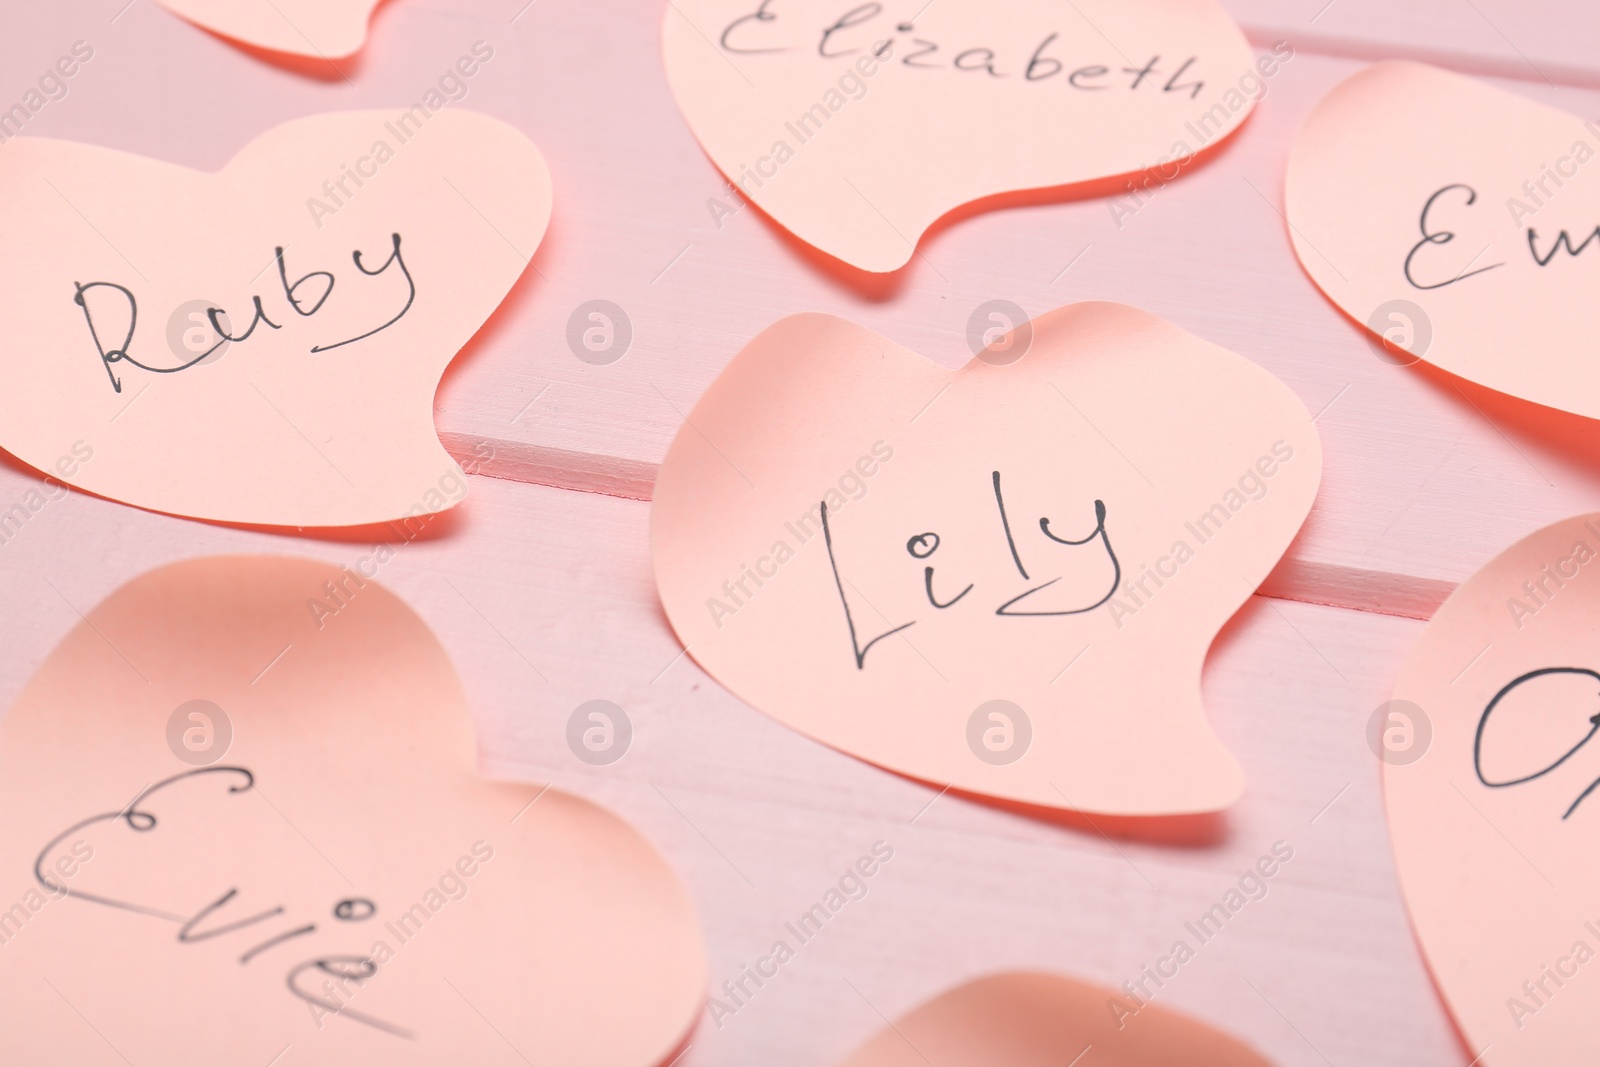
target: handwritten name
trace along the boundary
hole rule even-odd
[[[1423,291],[1443,288],[1506,265],[1505,261],[1476,266],[1477,255],[1464,267],[1452,274],[1426,269],[1427,254],[1418,262],[1419,255],[1426,249],[1435,249],[1454,241],[1458,234],[1445,219],[1452,217],[1454,212],[1474,207],[1478,200],[1478,193],[1471,185],[1457,182],[1446,185],[1433,192],[1424,203],[1418,221],[1421,238],[1408,251],[1403,264],[1403,275],[1412,287]],[[1540,268],[1548,268],[1560,252],[1565,251],[1565,259],[1578,256],[1592,243],[1600,247],[1600,224],[1576,243],[1569,230],[1563,229],[1541,249],[1538,229],[1530,226],[1526,231],[1526,244],[1533,264]]]
[[[1003,58],[999,49],[969,42],[954,45],[920,35],[913,20],[894,23],[891,37],[872,38],[873,29],[883,32],[884,4],[873,2],[855,5],[830,23],[808,32],[816,43],[804,46],[821,59],[837,59],[868,51],[880,57],[898,51],[902,67],[927,70],[938,69],[977,73],[998,79],[1020,74],[1025,82],[1045,82],[1060,78],[1061,83],[1083,92],[1113,91],[1121,81],[1125,90],[1138,90],[1145,84],[1164,93],[1187,93],[1191,100],[1199,96],[1204,80],[1182,81],[1199,58],[1190,55],[1174,68],[1157,68],[1162,56],[1156,55],[1141,67],[1088,63],[1068,70],[1069,63],[1053,54],[1060,32],[1046,34],[1023,65],[1020,54]],[[780,42],[796,38],[782,34],[791,22],[772,9],[778,0],[762,0],[753,11],[735,18],[722,29],[717,41],[724,52],[740,57],[796,51],[800,47]]]
[[[34,866],[35,878],[49,893],[174,924],[177,944],[188,945],[241,934],[247,930],[266,937],[242,948],[237,960],[240,967],[296,939],[312,937],[327,923],[362,923],[375,917],[380,909],[372,899],[355,896],[334,901],[325,918],[313,922],[288,918],[282,904],[242,917],[230,909],[241,888],[230,887],[193,912],[66,887],[57,874],[65,874],[61,859],[47,863],[63,843],[99,826],[122,827],[138,836],[156,833],[163,824],[156,811],[157,801],[215,803],[246,794],[255,786],[255,775],[243,766],[214,766],[183,772],[151,785],[124,809],[96,814],[76,822],[51,839],[38,854]],[[339,994],[372,979],[394,951],[380,939],[366,955],[321,952],[290,967],[284,980],[289,993],[304,1002],[320,1025],[322,1015],[336,1015],[397,1037],[415,1039],[413,1031],[372,1014],[356,1011]],[[182,801],[166,791],[181,784],[220,780],[231,780],[221,796],[182,789]],[[282,916],[277,929],[269,934],[262,925]],[[400,917],[402,929],[408,917],[417,920],[417,906]],[[480,854],[475,845],[474,854],[485,861],[494,853]],[[422,919],[438,909],[423,906]],[[321,989],[311,984],[322,978]]]
[[[203,350],[172,362],[159,362],[148,355],[136,356],[132,352],[138,321],[138,302],[132,290],[114,281],[74,282],[73,302],[81,309],[94,346],[115,392],[123,391],[115,366],[120,363],[156,374],[175,374],[199,365],[226,345],[248,341],[262,324],[274,331],[285,325],[268,315],[260,295],[252,296],[253,317],[241,334],[230,334],[231,320],[224,308],[212,307],[205,314],[216,340]],[[287,322],[290,315],[306,319],[316,316],[332,295],[337,281],[332,270],[313,270],[290,282],[284,247],[274,249],[274,260],[286,307],[276,315]],[[359,248],[350,254],[356,270],[365,277],[379,277],[395,266],[405,281],[407,293],[402,307],[386,321],[355,336],[309,346],[310,353],[328,352],[369,338],[396,324],[413,306],[417,287],[401,253],[401,234],[393,233],[389,257],[375,269],[368,269]],[[108,339],[121,338],[108,346]]]
[[[1048,516],[1036,520],[1044,544],[1052,551],[1060,551],[1053,546],[1079,547],[1097,544],[1105,559],[1101,565],[1111,571],[1107,589],[1088,603],[1048,603],[1043,606],[1031,599],[1062,580],[1063,574],[1037,583],[1024,561],[1022,547],[1018,545],[1004,499],[1001,472],[995,470],[991,476],[998,525],[1004,536],[1012,564],[1028,588],[993,607],[994,616],[1021,618],[1061,617],[1089,613],[1110,601],[1121,581],[1122,571],[1106,529],[1107,507],[1100,499],[1093,502],[1095,525],[1081,537],[1062,536],[1053,530]],[[931,559],[943,543],[935,530],[913,534],[905,543],[905,550],[913,559],[923,562],[923,592],[932,609],[943,611],[957,607],[977,586],[972,581],[957,590],[961,580],[938,580]],[[917,620],[901,623],[862,642],[846,590],[847,580],[841,575],[836,556],[826,499],[817,507],[835,586],[840,600],[857,670],[863,670],[868,652],[879,642],[916,624]]]
[[[1582,667],[1544,667],[1527,672],[1514,679],[1499,690],[1484,709],[1476,729],[1473,750],[1474,771],[1480,782],[1488,788],[1497,789],[1520,786],[1540,779],[1558,769],[1587,745],[1600,729],[1600,672]],[[1525,686],[1538,685],[1542,679],[1557,680],[1563,678],[1590,678],[1596,685],[1595,691],[1586,693],[1586,703],[1574,707],[1574,726],[1580,721],[1587,721],[1589,729],[1572,745],[1546,765],[1529,773],[1493,780],[1486,775],[1484,769],[1485,736],[1493,715],[1502,704]],[[1565,821],[1600,784],[1598,777],[1586,787],[1563,812],[1561,819]],[[1546,704],[1552,695],[1558,700],[1564,693],[1541,694]],[[1507,731],[1501,730],[1496,735],[1504,735]]]

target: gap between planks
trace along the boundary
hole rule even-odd
[[[446,432],[440,437],[448,452],[465,466],[473,466],[474,475],[554,488],[646,502],[650,501],[657,464]],[[1447,581],[1304,560],[1286,555],[1258,588],[1256,595],[1427,621],[1457,586]],[[481,445],[488,445],[492,459],[484,460]]]
[[[1298,52],[1374,63],[1390,60],[1408,60],[1426,63],[1475,77],[1508,79],[1583,89],[1600,89],[1600,70],[1541,58],[1537,65],[1519,52],[1516,56],[1503,56],[1446,48],[1433,48],[1415,43],[1404,44],[1316,31],[1288,24],[1266,24],[1245,20],[1240,25],[1250,45],[1266,48],[1286,39]]]
[[[509,481],[649,502],[658,465],[644,461],[457,433],[441,433],[441,441],[458,462],[475,465],[475,473]],[[1457,586],[1441,580],[1285,557],[1260,586],[1256,595],[1427,621]],[[1286,39],[1303,51],[1327,56],[1376,62],[1388,59],[1414,59],[1471,75],[1547,83],[1584,88],[1600,88],[1600,71],[1547,61],[1537,67],[1527,59],[1386,43],[1284,25],[1268,25],[1249,20],[1239,23],[1250,44],[1265,47]],[[475,449],[480,443],[491,447],[493,458],[486,463]]]

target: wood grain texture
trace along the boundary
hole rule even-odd
[[[485,773],[555,783],[618,810],[664,850],[692,888],[706,928],[715,986],[760,954],[878,838],[897,855],[859,900],[720,1029],[705,1019],[680,1065],[827,1065],[894,1015],[953,983],[1002,967],[1047,967],[1114,986],[1135,977],[1277,839],[1293,844],[1295,860],[1159,994],[1163,1004],[1209,1017],[1284,1065],[1468,1063],[1421,963],[1397,891],[1365,725],[1425,618],[1458,582],[1516,537],[1600,500],[1595,426],[1509,401],[1427,369],[1393,367],[1311,285],[1293,258],[1280,213],[1284,164],[1295,129],[1322,94],[1369,60],[1399,55],[1442,63],[1592,117],[1600,113],[1596,10],[1548,1],[1227,0],[1258,47],[1285,38],[1298,50],[1238,137],[1117,225],[1105,200],[1037,204],[975,216],[938,232],[890,292],[864,293],[820,270],[748,207],[717,224],[706,201],[728,195],[668,98],[657,54],[660,1],[394,0],[379,10],[365,55],[323,80],[280,71],[150,5],[111,0],[32,6],[2,2],[0,103],[18,97],[76,39],[92,43],[96,58],[29,125],[27,133],[74,138],[214,170],[263,128],[312,111],[411,104],[479,38],[496,48],[463,102],[521,127],[544,151],[556,178],[556,220],[518,290],[450,370],[437,398],[437,425],[452,452],[493,451],[465,506],[398,551],[378,576],[429,621],[454,659],[474,708]],[[1089,297],[1136,303],[1275,372],[1317,413],[1327,455],[1320,503],[1291,553],[1217,643],[1205,675],[1213,723],[1243,764],[1250,790],[1235,810],[1176,841],[1147,840],[1129,828],[1038,818],[934,792],[806,740],[732,698],[683,655],[657,605],[646,553],[649,485],[681,418],[741,344],[779,316],[808,309],[844,314],[949,367],[962,362],[966,316],[995,296],[1037,312]],[[151,566],[213,552],[287,552],[352,564],[371,547],[186,522],[71,493],[0,542],[0,579],[8,609],[0,643],[0,707],[7,705],[82,611]],[[612,768],[585,768],[565,748],[564,722],[581,701],[616,700],[636,725],[634,748]],[[635,326],[633,349],[610,367],[580,363],[564,341],[570,311],[594,297],[621,303]],[[30,473],[0,466],[0,512],[34,484]],[[1135,449],[1139,426],[1106,428]]]
[[[1521,3],[1516,0],[1475,0],[1459,3],[1448,0],[1426,0],[1401,5],[1378,0],[1225,0],[1225,5],[1255,42],[1289,39],[1311,51],[1369,61],[1382,58],[1411,58],[1476,74],[1531,80],[1557,85],[1600,86],[1600,71],[1591,43],[1600,37],[1600,10],[1580,4]]]
[[[1418,616],[1505,543],[1596,500],[1596,426],[1498,396],[1422,366],[1399,368],[1373,356],[1363,333],[1319,294],[1293,258],[1280,210],[1284,167],[1295,130],[1317,99],[1366,60],[1317,53],[1328,26],[1376,56],[1424,39],[1427,53],[1469,70],[1496,48],[1516,50],[1466,5],[1432,1],[1395,10],[1366,0],[1339,0],[1313,22],[1295,6],[1236,1],[1261,42],[1280,32],[1298,48],[1245,128],[1204,162],[1119,220],[1105,198],[1049,203],[979,214],[936,232],[888,292],[863,292],[817,266],[750,207],[718,220],[708,201],[735,202],[674,109],[659,65],[657,0],[624,0],[584,7],[475,1],[448,8],[398,1],[379,11],[370,49],[341,76],[318,82],[257,61],[150,5],[135,5],[110,22],[118,3],[47,10],[26,39],[0,42],[9,69],[39,70],[75,38],[93,39],[97,51],[65,99],[46,108],[28,127],[214,169],[260,129],[311,110],[413,102],[479,38],[496,48],[460,102],[513,122],[542,146],[554,173],[558,205],[550,233],[514,294],[454,364],[438,393],[437,426],[460,455],[480,440],[493,443],[499,477],[642,498],[681,419],[742,343],[784,314],[822,309],[854,319],[948,367],[965,360],[965,320],[982,301],[1005,296],[1035,314],[1078,299],[1115,299],[1141,306],[1258,362],[1288,383],[1319,418],[1328,458],[1318,507],[1270,589],[1284,596]],[[1477,5],[1528,57],[1577,56],[1593,13],[1511,3]],[[598,297],[621,304],[633,322],[633,346],[618,363],[596,367],[577,360],[566,345],[567,318],[580,303]],[[1600,93],[1522,74],[1503,86],[1589,116],[1600,115]],[[1126,447],[1136,447],[1138,426],[1107,428]]]
[[[1152,839],[1136,823],[1040,818],[938,792],[831,750],[771,721],[719,688],[680,650],[657,604],[645,548],[648,508],[641,502],[475,477],[468,502],[452,521],[400,546],[377,576],[431,623],[459,671],[475,711],[482,768],[492,776],[553,783],[619,811],[665,852],[693,889],[709,943],[714,986],[738,975],[879,839],[896,855],[853,903],[720,1029],[706,1016],[682,1065],[827,1064],[915,1002],[967,977],[1012,966],[1055,969],[1115,986],[1132,979],[1186,931],[1277,840],[1295,850],[1262,899],[1247,906],[1158,995],[1162,1003],[1209,1017],[1285,1065],[1451,1063],[1452,1033],[1409,934],[1388,851],[1376,770],[1363,730],[1421,624],[1408,620],[1255,597],[1228,627],[1211,656],[1203,685],[1214,725],[1244,766],[1249,791],[1233,812]],[[362,542],[326,542],[185,522],[72,493],[38,511],[0,547],[0,573],[12,620],[0,649],[0,704],[9,705],[51,648],[91,606],[130,577],[170,561],[223,552],[289,552],[352,565],[372,549]],[[630,752],[607,769],[584,766],[567,749],[563,730],[572,709],[595,697],[624,707],[636,731]],[[0,469],[0,507],[20,498],[33,484],[23,473]]]

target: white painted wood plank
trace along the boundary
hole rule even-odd
[[[1593,44],[1600,39],[1600,8],[1579,3],[1529,2],[1522,0],[1415,0],[1403,4],[1380,0],[1224,0],[1224,4],[1255,41],[1290,40],[1312,51],[1367,60],[1398,57],[1422,60],[1462,71],[1561,84],[1600,86]]]
[[[1555,80],[1588,84],[1593,13],[1474,0],[1514,45],[1509,52],[1471,27],[1472,5],[1338,1],[1302,36],[1291,31],[1311,5],[1229,0],[1258,42],[1286,34],[1304,46],[1241,137],[1219,159],[1165,190],[1117,231],[1103,202],[1032,207],[976,217],[934,239],[921,266],[891,301],[872,300],[818,276],[748,210],[715,229],[704,206],[721,184],[666,98],[655,54],[658,2],[535,6],[510,26],[521,0],[436,5],[395,0],[380,13],[371,50],[344,81],[312,82],[257,63],[148,4],[96,3],[40,6],[26,34],[0,34],[0,70],[39,71],[76,38],[93,41],[97,59],[29,128],[215,168],[261,128],[313,110],[410,102],[480,35],[498,50],[466,103],[517,123],[545,148],[558,182],[557,222],[526,286],[446,380],[438,423],[455,448],[492,438],[500,474],[642,495],[678,419],[745,338],[790,310],[835,309],[951,365],[971,306],[1004,295],[1035,311],[1087,296],[1134,301],[1274,369],[1317,411],[1328,451],[1324,497],[1294,555],[1267,587],[1285,595],[1425,614],[1447,589],[1517,535],[1595,501],[1594,428],[1489,407],[1482,393],[1381,363],[1299,272],[1274,212],[1289,138],[1308,107],[1359,61],[1314,56],[1305,41],[1344,56],[1416,55],[1523,78],[1513,88],[1599,114],[1595,94],[1551,90],[1514,66],[1518,50]],[[1211,1017],[1285,1065],[1466,1063],[1415,950],[1397,893],[1364,724],[1420,627],[1412,621],[1255,598],[1208,661],[1206,692],[1215,722],[1251,781],[1245,800],[1200,844],[1155,843],[1031,818],[946,796],[919,815],[933,791],[816,745],[745,707],[681,657],[656,603],[644,552],[647,507],[630,501],[477,478],[468,505],[397,555],[381,576],[433,624],[455,661],[475,710],[486,771],[559,784],[617,809],[663,849],[691,885],[705,922],[715,982],[737,973],[875,839],[892,841],[898,854],[870,890],[720,1031],[705,1021],[682,1065],[826,1064],[899,1012],[950,984],[1002,966],[1049,967],[1115,985],[1152,959],[1274,839],[1292,841],[1297,857],[1273,885],[1161,993],[1161,1003]],[[8,623],[0,631],[0,706],[6,706],[82,610],[150,566],[216,551],[283,551],[350,563],[369,551],[361,542],[314,541],[185,522],[74,494],[45,508],[0,547]],[[566,751],[561,730],[570,709],[593,696],[619,701],[634,719],[636,747],[614,768],[585,769]],[[593,296],[618,300],[634,315],[639,341],[622,363],[590,369],[564,349],[565,314]],[[0,467],[0,511],[34,483]],[[1092,248],[1064,277],[1054,277],[1086,244]]]
[[[647,505],[629,500],[474,477],[471,497],[452,521],[399,550],[378,576],[428,620],[451,654],[474,706],[483,768],[499,776],[551,782],[616,809],[663,849],[691,887],[704,922],[715,985],[761,954],[877,839],[897,852],[869,889],[720,1029],[705,1018],[683,1065],[825,1065],[882,1024],[873,1008],[892,1015],[953,983],[1002,967],[1048,967],[1112,985],[1134,978],[1278,839],[1293,845],[1295,858],[1160,994],[1160,1003],[1200,1014],[1255,1043],[1281,1065],[1464,1063],[1407,928],[1386,843],[1374,756],[1365,748],[1364,722],[1384,696],[1418,622],[1255,597],[1228,628],[1208,662],[1204,685],[1214,724],[1244,765],[1250,789],[1233,812],[1175,835],[1101,821],[1039,819],[935,792],[809,741],[737,701],[680,654],[655,598],[646,555]],[[370,550],[364,544],[306,540],[177,520],[72,493],[37,512],[0,549],[0,578],[10,618],[0,645],[0,707],[8,704],[80,612],[150,566],[216,552],[288,552],[351,563]],[[633,749],[607,769],[581,765],[565,747],[564,722],[578,703],[601,696],[624,706],[636,729]],[[8,505],[32,484],[22,473],[0,468],[0,505]]]
[[[1593,504],[1600,482],[1592,460],[1597,428],[1569,420],[1553,432],[1545,415],[1415,368],[1401,369],[1372,358],[1361,333],[1316,292],[1293,258],[1278,211],[1287,147],[1307,110],[1362,62],[1301,52],[1270,84],[1270,95],[1235,140],[1118,225],[1105,199],[980,214],[936,235],[891,295],[861,293],[818,271],[749,208],[717,225],[707,205],[723,184],[679,118],[659,71],[657,0],[619,0],[606,6],[535,4],[511,24],[519,4],[482,0],[453,8],[399,0],[380,11],[370,48],[344,79],[312,80],[251,59],[150,4],[135,4],[111,22],[117,2],[39,8],[25,37],[0,37],[0,68],[31,72],[82,35],[97,48],[65,99],[48,105],[28,132],[74,137],[214,169],[260,129],[308,111],[412,102],[480,36],[497,49],[463,102],[516,123],[544,148],[555,174],[558,207],[550,236],[517,291],[449,372],[438,396],[438,423],[447,443],[465,455],[478,440],[494,442],[492,474],[642,497],[682,416],[741,344],[783,314],[824,309],[853,318],[949,366],[964,360],[964,322],[977,304],[1001,295],[1036,313],[1085,297],[1131,301],[1255,360],[1284,379],[1320,417],[1327,453],[1325,487],[1307,530],[1268,589],[1283,595],[1422,616],[1496,549],[1534,528]],[[1433,4],[1379,10],[1365,0],[1341,0],[1316,21],[1357,35],[1456,47],[1455,23]],[[617,301],[631,316],[636,340],[622,361],[601,368],[579,362],[565,345],[566,318],[579,303],[596,297]],[[1582,42],[1584,18],[1539,5],[1514,11],[1482,6],[1490,18],[1547,41]],[[1521,79],[1508,86],[1589,114],[1600,114],[1600,94]]]

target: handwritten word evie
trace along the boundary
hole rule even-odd
[[[471,845],[470,853],[459,856],[453,864],[446,867],[409,908],[397,907],[398,917],[382,925],[397,940],[392,949],[386,940],[377,939],[365,957],[354,957],[364,965],[332,978],[324,978],[321,987],[323,998],[303,998],[316,1028],[322,1029],[324,1019],[356,1014],[349,1009],[351,1003],[369,981],[396,958],[402,948],[417,938],[426,924],[439,915],[448,905],[465,899],[470,891],[470,882],[494,856],[494,847],[481,838]],[[318,961],[318,969],[328,971]],[[367,1021],[357,1016],[356,1021]]]
[[[1450,183],[1433,192],[1424,203],[1418,222],[1421,239],[1410,248],[1403,263],[1403,273],[1408,283],[1418,290],[1439,289],[1507,265],[1503,262],[1474,267],[1471,263],[1452,275],[1448,271],[1426,276],[1419,282],[1414,261],[1425,248],[1448,244],[1458,235],[1435,221],[1436,203],[1443,197],[1447,201],[1461,201],[1463,207],[1472,207],[1478,199],[1477,190],[1464,183]],[[1525,229],[1528,249],[1535,266],[1547,268],[1563,248],[1569,257],[1575,257],[1592,243],[1600,244],[1600,224],[1575,246],[1569,231],[1562,228],[1542,254],[1539,247],[1538,230],[1530,226]],[[1436,210],[1441,213],[1448,208],[1441,207]]]
[[[909,44],[882,37],[869,43],[874,55],[883,56],[892,51],[901,53],[900,65],[917,69],[942,69],[982,73],[999,79],[1021,73],[1026,82],[1044,82],[1063,75],[1061,83],[1085,92],[1106,91],[1116,87],[1106,81],[1114,69],[1103,64],[1086,64],[1067,72],[1067,62],[1047,54],[1061,34],[1054,31],[1043,37],[1023,68],[1019,56],[1004,61],[994,47],[972,46],[954,50],[943,43],[917,36],[914,22],[898,22],[893,33],[910,39]],[[834,59],[858,53],[868,47],[862,33],[884,13],[883,3],[873,2],[858,5],[841,14],[832,24],[816,29],[815,54],[822,59]],[[733,55],[757,55],[793,51],[792,47],[777,46],[772,35],[763,31],[763,24],[783,23],[779,13],[770,10],[777,0],[762,0],[754,10],[731,21],[718,36],[721,49]],[[1153,87],[1159,83],[1158,74],[1169,75],[1160,90],[1165,93],[1187,92],[1190,99],[1197,98],[1204,81],[1181,81],[1198,58],[1190,55],[1173,70],[1157,70],[1158,54],[1142,67],[1121,67],[1121,73],[1132,76],[1125,88],[1137,91],[1144,83]]]
[[[1063,537],[1052,531],[1049,517],[1040,517],[1037,525],[1046,545],[1076,547],[1098,543],[1111,573],[1107,590],[1087,604],[1017,607],[1061,580],[1063,574],[1034,585],[994,607],[995,616],[1032,618],[1069,616],[1091,612],[1111,599],[1121,581],[1121,567],[1106,530],[1107,508],[1102,500],[1094,500],[1095,525],[1082,538]],[[857,670],[863,670],[869,649],[885,638],[915,625],[918,619],[895,626],[861,643],[845,589],[846,583],[837,566],[827,501],[823,501],[818,509],[835,587],[840,599]],[[1012,562],[1024,582],[1033,583],[1014,535],[1003,496],[1001,474],[997,469],[991,475],[999,528],[1003,532]],[[934,565],[923,565],[923,588],[927,601],[939,612],[953,608],[975,590],[973,582],[951,595],[955,583],[944,586],[944,600],[936,589]],[[933,530],[913,534],[905,543],[905,550],[914,560],[925,561],[931,558],[941,545],[941,537]]]
[[[132,290],[116,282],[96,281],[87,283],[75,282],[74,303],[81,309],[93,343],[115,392],[122,392],[122,383],[113,365],[120,363],[158,374],[173,374],[198,366],[224,346],[249,340],[261,323],[276,331],[285,325],[268,316],[260,295],[252,296],[253,318],[241,334],[230,334],[230,320],[224,308],[210,307],[205,314],[216,340],[203,350],[173,362],[158,362],[147,354],[137,358],[131,352],[138,320],[138,302]],[[274,249],[275,262],[288,312],[301,318],[312,318],[322,309],[335,289],[335,276],[330,270],[312,270],[290,283],[283,246]],[[416,286],[401,254],[401,234],[391,234],[392,252],[380,266],[368,270],[360,250],[351,252],[352,262],[361,275],[377,278],[396,265],[407,286],[404,304],[391,318],[356,336],[310,346],[310,353],[322,353],[364,340],[397,323],[410,309],[416,297]],[[106,341],[121,335],[121,342],[108,347]],[[89,294],[97,290],[106,290],[91,301]],[[314,292],[309,295],[300,293],[309,284]],[[102,325],[108,320],[118,323],[114,328]],[[278,312],[278,318],[290,321],[286,313]]]
[[[162,823],[153,809],[168,800],[167,789],[184,784],[210,782],[215,775],[232,778],[221,798],[238,796],[255,788],[255,774],[241,766],[213,766],[180,773],[147,787],[128,808],[89,816],[66,828],[43,847],[34,864],[35,879],[53,895],[166,921],[177,926],[176,943],[186,945],[231,935],[286,914],[282,904],[250,916],[230,918],[228,908],[241,889],[234,885],[192,913],[180,912],[145,901],[127,900],[67,887],[56,876],[71,877],[60,856],[46,864],[64,843],[100,826],[122,826],[138,836],[157,832]],[[305,1003],[319,1029],[325,1016],[335,1016],[405,1039],[416,1040],[416,1034],[397,1024],[354,1009],[348,1004],[353,990],[376,977],[380,967],[393,959],[399,949],[379,938],[364,955],[323,952],[290,967],[285,978],[289,993]],[[466,881],[495,856],[493,847],[481,840],[472,844],[472,858],[463,856],[438,879],[438,888],[428,888],[421,901],[382,926],[403,946],[450,900],[459,900],[468,893]],[[284,918],[290,925],[243,949],[236,962],[241,966],[298,938],[314,937],[322,927],[316,922]],[[367,922],[379,914],[378,904],[365,897],[346,897],[334,903],[328,914],[338,924]],[[94,853],[80,849],[81,841],[74,841],[72,852],[81,863]],[[308,985],[320,978],[320,989]]]

